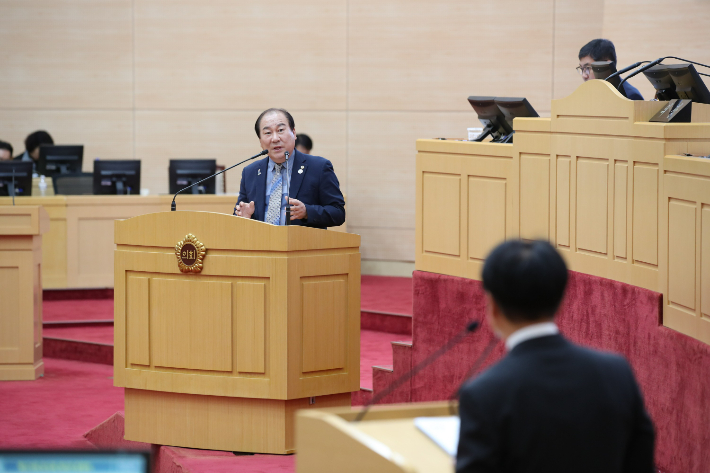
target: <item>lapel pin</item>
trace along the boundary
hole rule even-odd
[[[298,172],[300,174],[304,173],[303,172],[303,169],[299,169]]]
[[[258,169],[258,171],[257,175],[261,175],[261,169]]]

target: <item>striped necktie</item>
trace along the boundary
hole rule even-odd
[[[280,225],[282,192],[282,178],[281,174],[282,164],[275,164],[274,171],[274,176],[271,183],[271,192],[268,205],[267,213],[265,221],[274,225]]]

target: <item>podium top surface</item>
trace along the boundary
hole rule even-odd
[[[32,205],[23,205],[19,206],[0,206],[0,235],[40,235],[49,230],[50,224],[50,219],[45,209],[40,206]]]
[[[275,226],[262,222],[219,213],[191,211],[169,211],[143,215],[115,222],[115,244],[122,245],[157,247],[173,247],[188,234],[192,234],[209,249],[265,251],[298,251],[322,249],[360,248],[360,235],[296,226]]]

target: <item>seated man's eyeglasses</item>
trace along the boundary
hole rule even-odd
[[[587,75],[591,75],[592,73],[592,66],[590,65],[587,65],[583,66],[577,66],[576,69],[580,75],[587,74]]]

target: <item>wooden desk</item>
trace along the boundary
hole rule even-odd
[[[48,231],[50,224],[47,212],[40,206],[0,206],[0,380],[33,380],[45,373],[42,358],[42,289],[41,276],[42,246],[42,234]]]
[[[551,118],[516,118],[514,145],[503,144],[417,140],[416,269],[478,280],[487,252],[506,238],[550,239],[573,270],[622,282],[664,293],[664,325],[710,344],[710,263],[704,250],[710,239],[710,226],[705,221],[710,185],[710,164],[707,160],[677,156],[683,153],[710,155],[710,105],[693,104],[693,123],[663,124],[648,121],[666,102],[631,101],[624,98],[606,82],[594,80],[582,84],[570,97],[552,101]]]
[[[451,416],[449,403],[437,402],[374,407],[361,422],[352,423],[358,411],[351,409],[322,409],[297,412],[296,432],[297,444],[296,471],[306,473],[327,473],[331,472],[352,473],[368,472],[389,473],[445,473],[454,471],[454,460],[413,425],[415,417]]]

